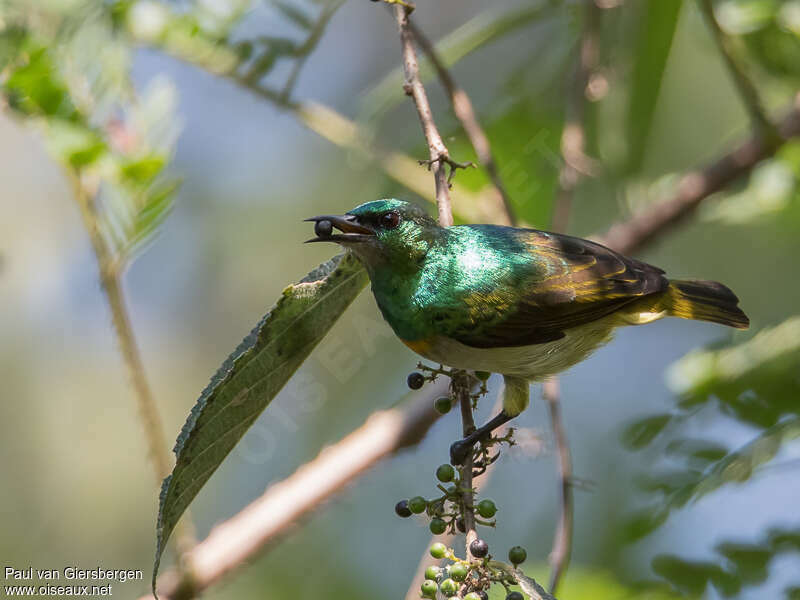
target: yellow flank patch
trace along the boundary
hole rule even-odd
[[[429,341],[424,339],[414,340],[416,341],[401,340],[405,345],[418,354],[425,356],[430,351],[431,345]]]

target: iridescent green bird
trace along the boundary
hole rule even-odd
[[[476,441],[520,413],[529,404],[529,383],[556,374],[579,362],[610,339],[617,326],[646,324],[666,316],[703,320],[743,329],[750,324],[732,291],[718,282],[667,279],[662,269],[622,255],[599,244],[584,239],[531,229],[489,225],[464,225],[442,228],[420,207],[400,200],[388,199],[365,203],[341,216],[324,215],[307,219],[315,222],[316,237],[309,242],[333,241],[352,251],[367,269],[378,306],[394,332],[410,349],[430,360],[457,368],[503,374],[505,382],[502,412],[480,429],[451,446],[451,462],[461,464]]]

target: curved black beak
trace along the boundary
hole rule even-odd
[[[320,234],[320,228],[314,227],[318,237],[307,240],[305,243],[328,241],[337,242],[353,242],[364,241],[375,237],[375,231],[359,224],[355,215],[322,215],[309,218],[303,221],[319,223],[327,221],[334,227],[342,232],[341,234]]]

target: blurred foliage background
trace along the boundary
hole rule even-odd
[[[395,21],[377,3],[299,0],[1,0],[0,5],[0,181],[0,333],[0,454],[1,563],[52,569],[70,565],[151,570],[157,497],[145,442],[98,275],[97,242],[104,248],[103,273],[124,276],[124,289],[148,378],[171,441],[208,378],[289,283],[330,256],[330,248],[300,245],[310,234],[303,217],[342,210],[376,197],[395,196],[426,202],[433,180],[422,167],[391,176],[378,148],[423,158],[425,148],[412,107],[402,93]],[[578,479],[576,510],[575,557],[559,597],[603,599],[673,597],[800,598],[797,436],[800,432],[800,281],[796,258],[800,253],[800,142],[790,142],[642,255],[675,276],[721,280],[735,290],[752,321],[751,331],[734,333],[709,324],[671,320],[621,332],[614,342],[563,376],[563,406]],[[589,236],[670,193],[680,173],[707,163],[750,134],[749,116],[696,3],[676,0],[599,0],[600,60],[588,87],[587,151],[603,168],[577,188],[568,231]],[[559,143],[576,46],[583,24],[582,2],[419,2],[415,16],[472,98],[486,127],[515,209],[526,222],[547,229],[560,170]],[[362,294],[202,491],[192,509],[199,536],[358,425],[373,411],[400,402],[416,357],[393,337],[368,294]],[[460,425],[452,414],[436,425],[423,443],[368,473],[254,564],[207,594],[210,598],[402,597],[430,534],[393,516],[396,499],[425,492],[431,480],[418,473],[443,461]],[[714,12],[732,51],[772,116],[789,106],[800,83],[800,0],[718,0]],[[500,507],[498,529],[487,534],[489,544],[525,545],[535,563],[546,563],[557,509],[557,480],[541,401],[519,419],[544,441],[542,452],[510,452],[496,467],[486,492]],[[462,220],[480,220],[479,197],[488,180],[480,169],[456,176],[453,206]],[[475,159],[438,85],[428,85],[436,117],[456,160]],[[121,584],[114,595],[130,599],[147,592],[146,581]]]

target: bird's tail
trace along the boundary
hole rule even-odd
[[[708,321],[741,329],[748,329],[750,320],[738,306],[738,298],[729,288],[717,282],[710,281],[672,280],[662,300],[662,305],[666,310],[668,315],[688,319]]]

